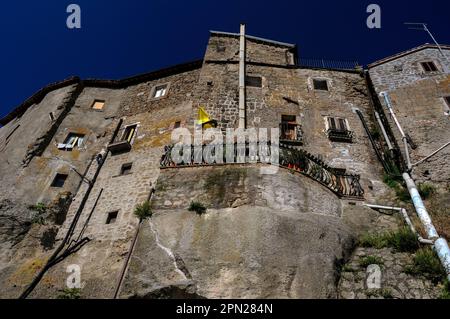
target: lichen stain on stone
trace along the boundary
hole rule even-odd
[[[28,261],[24,264],[14,273],[8,279],[12,284],[21,285],[29,284],[33,279],[38,272],[44,267],[46,261],[42,258],[35,258]]]

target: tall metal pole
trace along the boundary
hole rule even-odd
[[[239,62],[239,128],[245,129],[246,125],[245,112],[245,43],[245,24],[240,24],[240,39]]]

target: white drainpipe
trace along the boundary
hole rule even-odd
[[[435,228],[422,200],[415,184],[409,173],[405,172],[402,176],[406,184],[417,213],[427,233],[428,238],[434,240],[434,248],[440,260],[446,271],[448,280],[450,280],[450,249],[447,242],[444,238],[440,238]],[[407,158],[408,170],[411,170],[412,166],[410,160],[406,137],[402,128],[396,117],[392,107],[388,92],[381,92],[380,95],[384,97],[389,111],[401,135],[405,145],[405,150]]]
[[[450,250],[447,242],[444,238],[440,238],[434,226],[428,213],[418,192],[416,186],[414,182],[408,173],[404,173],[403,177],[406,183],[418,215],[424,226],[426,231],[429,238],[436,239],[434,244],[434,248],[441,262],[445,269],[447,274],[447,277],[450,281]]]
[[[405,153],[407,164],[408,170],[411,170],[412,166],[410,158],[410,156],[408,148],[408,144],[406,136],[394,112],[392,106],[389,96],[390,95],[386,92],[381,92],[380,95],[383,96],[390,114],[394,121],[402,137],[403,143],[404,143]]]
[[[245,51],[246,51],[245,44],[245,24],[240,24],[240,39],[239,62],[239,128],[245,128],[246,124],[245,113],[245,60],[246,56]]]
[[[399,207],[383,206],[379,205],[365,204],[363,205],[373,209],[377,209],[390,210],[400,212],[407,225],[408,225],[410,229],[417,237],[419,242],[423,244],[427,244],[432,245],[434,244],[434,241],[429,239],[425,239],[418,234],[414,226],[407,213],[406,209]]]
[[[383,125],[380,117],[379,113],[375,111],[375,115],[377,122],[378,122],[385,140],[387,144],[389,150],[392,151],[393,149],[392,143],[391,142]]]

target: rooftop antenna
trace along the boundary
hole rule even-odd
[[[427,24],[425,23],[421,23],[405,22],[404,24],[410,27],[407,29],[414,30],[426,31],[429,35],[438,48],[438,49],[443,57],[445,62],[446,61],[447,61],[446,57],[439,43],[438,43],[433,35],[427,26]],[[447,68],[447,66],[444,67]]]

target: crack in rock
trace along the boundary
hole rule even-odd
[[[183,269],[187,271],[186,267],[184,265],[184,261],[183,263],[183,267],[180,268],[177,262],[177,259],[173,253],[170,249],[161,244],[159,236],[151,220],[149,220],[149,224],[152,232],[154,233],[157,246],[161,248],[173,261],[173,264],[175,268],[176,272],[178,272],[185,280],[189,279],[185,272],[181,269]],[[177,256],[179,260],[181,257]],[[190,275],[188,271],[189,276],[190,278]]]

